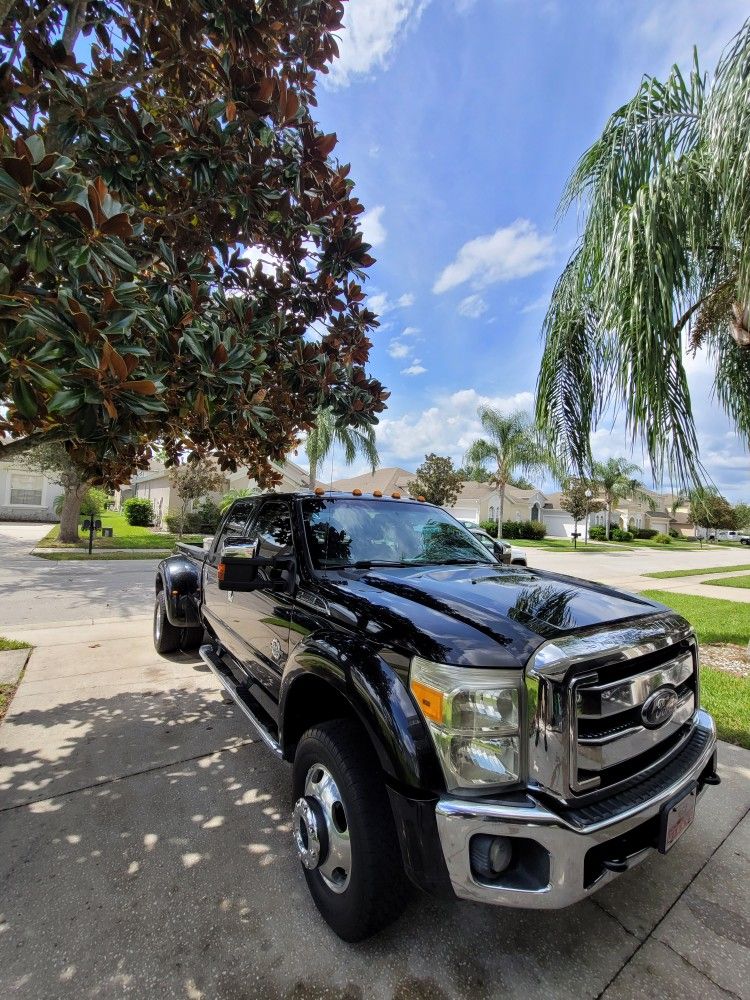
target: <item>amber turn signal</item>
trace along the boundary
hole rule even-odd
[[[443,693],[417,681],[412,681],[410,686],[424,716],[437,723],[442,723],[443,719]]]
[[[401,497],[401,493],[396,491],[391,494],[392,498],[396,499],[400,499]]]
[[[353,495],[356,496],[361,496],[362,494],[362,490],[357,488],[352,491]]]
[[[315,495],[319,496],[323,495],[325,491],[323,487],[319,486],[314,489],[314,491]]]
[[[220,582],[224,581],[226,569],[226,565],[223,561],[218,564],[217,571],[217,577]]]
[[[373,492],[373,496],[379,498],[383,496],[382,491],[378,490],[374,490]]]

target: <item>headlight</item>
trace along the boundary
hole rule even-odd
[[[430,732],[439,756],[448,788],[480,788],[517,783],[520,778],[519,700],[523,677],[520,671],[453,667],[436,664],[416,656],[411,662],[410,687]]]

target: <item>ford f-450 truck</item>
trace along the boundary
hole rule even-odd
[[[185,546],[157,567],[154,642],[159,653],[200,646],[200,654],[270,750],[292,765],[292,833],[309,889],[325,921],[346,941],[362,940],[394,919],[404,906],[409,881],[429,892],[511,907],[559,908],[583,899],[655,852],[667,853],[691,822],[704,786],[717,783],[715,725],[699,704],[698,648],[691,626],[674,612],[649,600],[576,579],[501,563],[450,513],[416,499],[318,492],[240,498],[228,510],[208,550]]]

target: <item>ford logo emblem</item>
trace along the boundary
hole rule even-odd
[[[678,703],[678,696],[676,690],[672,687],[666,686],[658,689],[650,695],[643,705],[641,711],[642,722],[648,728],[656,728],[667,722],[673,715]]]

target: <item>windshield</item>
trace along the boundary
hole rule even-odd
[[[466,528],[441,509],[421,504],[370,500],[361,501],[342,498],[311,498],[303,501],[303,515],[308,543],[314,567],[320,569],[349,566],[472,563],[493,564],[497,561]]]

